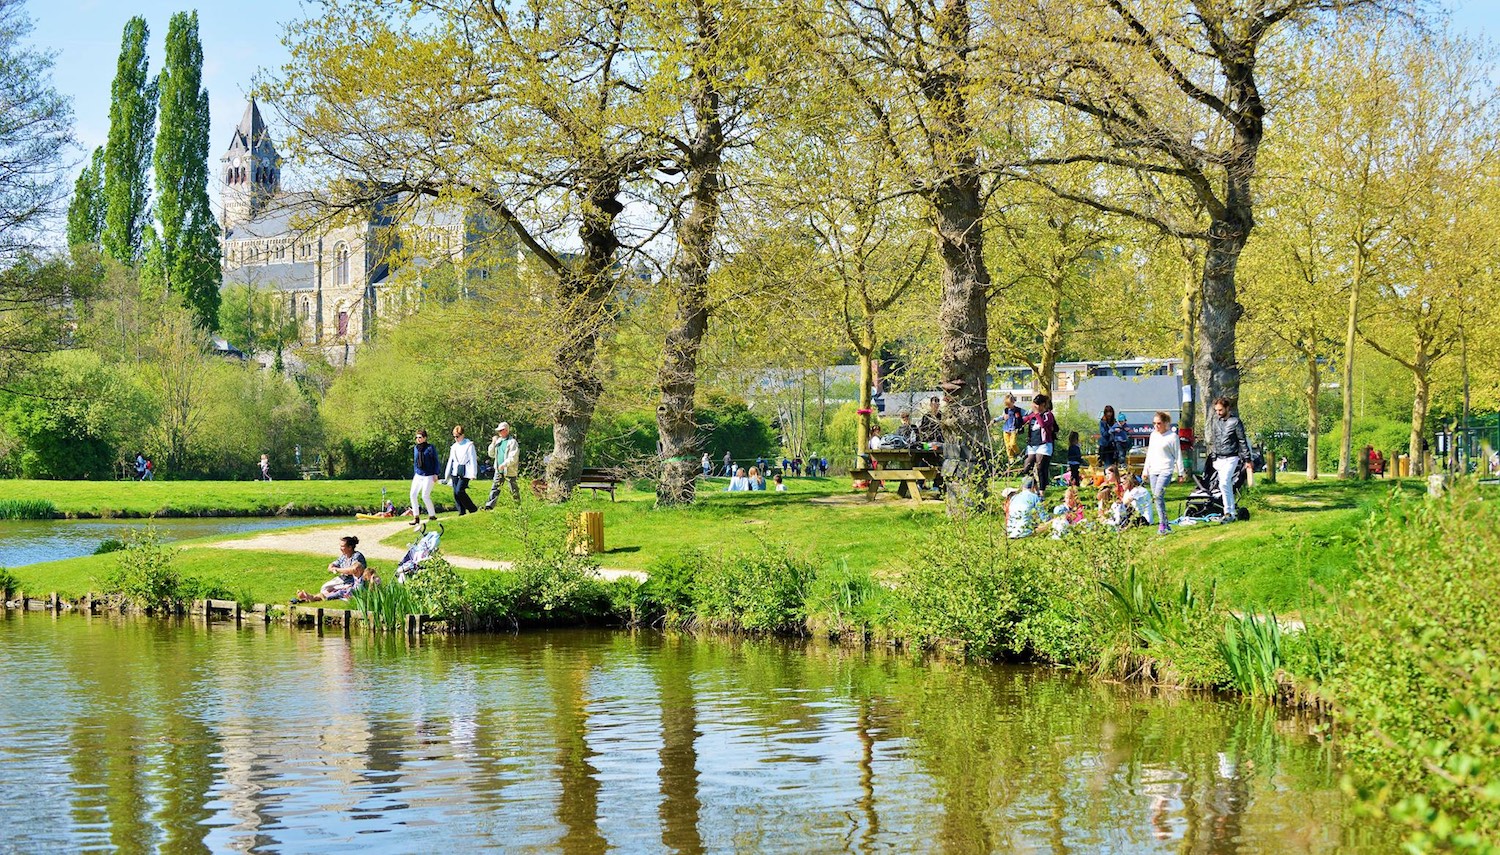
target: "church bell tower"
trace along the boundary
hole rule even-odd
[[[269,202],[280,190],[280,159],[254,98],[252,97],[234,134],[227,152],[221,159],[221,178],[223,182],[221,225],[226,234],[237,225],[253,219],[264,212]]]

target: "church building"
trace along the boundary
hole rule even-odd
[[[313,194],[282,190],[282,162],[256,102],[252,97],[221,161],[221,244],[224,287],[247,285],[278,294],[298,322],[301,343],[317,347],[333,366],[349,364],[360,344],[370,339],[379,318],[403,312],[407,300],[418,300],[425,288],[424,273],[443,261],[457,266],[460,278],[489,278],[491,268],[467,269],[463,259],[482,240],[493,240],[498,233],[480,216],[457,210],[430,207],[422,211],[420,227],[406,223],[398,227],[390,213],[400,199],[387,199],[356,222],[328,220]],[[403,234],[409,244],[415,232],[420,232],[421,258],[402,250]]]

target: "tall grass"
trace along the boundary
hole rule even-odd
[[[1283,633],[1274,613],[1260,616],[1252,609],[1241,616],[1231,616],[1226,624],[1224,639],[1220,642],[1219,649],[1229,670],[1230,682],[1234,689],[1247,696],[1271,699],[1278,695],[1284,675]]]
[[[361,613],[368,626],[386,631],[401,631],[404,627],[406,616],[420,612],[416,598],[406,585],[394,582],[387,582],[356,590],[349,599],[353,607]]]
[[[52,501],[40,499],[0,499],[0,519],[17,520],[37,520],[52,519],[57,516],[57,510]]]

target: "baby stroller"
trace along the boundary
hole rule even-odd
[[[1195,487],[1186,500],[1183,513],[1185,517],[1202,519],[1206,517],[1222,515],[1225,509],[1217,475],[1211,468],[1207,474],[1194,474]],[[1236,501],[1236,517],[1239,522],[1249,520],[1249,510],[1237,502],[1245,488],[1248,477],[1243,466],[1236,468],[1234,483]]]
[[[420,563],[432,557],[438,552],[443,526],[439,523],[437,531],[428,531],[424,525],[420,536],[417,541],[411,544],[396,569],[396,580],[405,583],[418,573]]]

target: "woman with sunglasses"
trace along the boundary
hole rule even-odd
[[[1157,411],[1153,418],[1153,430],[1149,437],[1147,452],[1142,474],[1149,484],[1153,499],[1159,532],[1165,534],[1171,531],[1166,508],[1166,489],[1174,477],[1181,479],[1183,475],[1179,438],[1167,412]]]

